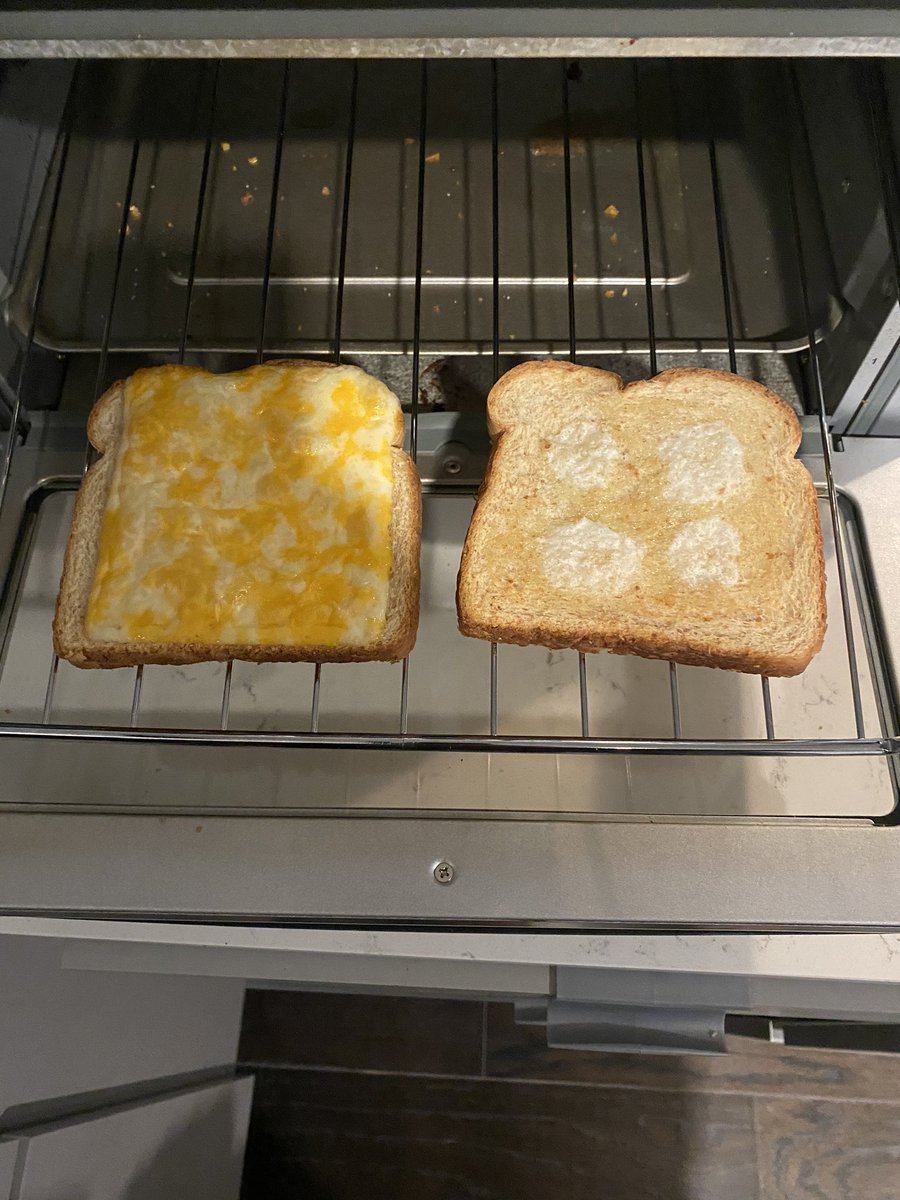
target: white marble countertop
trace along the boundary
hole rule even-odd
[[[495,933],[435,933],[207,926],[160,923],[0,917],[0,935],[57,938],[66,944],[65,963],[72,967],[151,970],[184,972],[193,963],[199,973],[233,973],[225,967],[231,954],[249,977],[264,978],[251,969],[256,954],[261,968],[276,955],[290,955],[303,978],[301,958],[315,967],[309,978],[323,982],[323,964],[341,962],[342,969],[335,972],[335,982],[347,981],[346,966],[366,960],[418,960],[463,968],[484,963],[520,967],[572,966],[611,969],[837,981],[900,983],[900,934],[744,935],[603,935]],[[525,984],[528,974],[513,975]]]

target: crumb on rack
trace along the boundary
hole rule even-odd
[[[618,207],[614,204],[611,203],[604,208],[604,215],[612,219],[617,218],[620,214]]]
[[[530,153],[533,157],[542,158],[564,158],[566,150],[566,139],[564,131],[558,129],[557,123],[552,123],[545,131],[530,139],[529,144]],[[586,141],[584,137],[574,133],[569,136],[568,142],[569,158],[575,158],[586,157]]]

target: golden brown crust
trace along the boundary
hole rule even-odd
[[[420,587],[420,555],[422,516],[421,485],[417,470],[409,455],[395,448],[393,454],[394,500],[392,518],[392,532],[393,552],[388,601],[388,618],[381,638],[375,643],[380,660],[397,661],[407,656],[415,644],[418,622]]]
[[[722,651],[711,640],[707,648],[697,645],[688,648],[682,643],[655,630],[641,629],[637,624],[629,631],[623,626],[621,634],[602,634],[585,629],[583,637],[558,636],[552,629],[536,626],[525,635],[519,627],[496,624],[489,626],[467,621],[461,615],[458,627],[465,636],[519,646],[538,645],[553,649],[570,649],[590,653],[606,650],[612,653],[669,661],[688,666],[704,666],[774,677],[793,677],[803,672],[813,656],[820,650],[824,634],[808,655],[754,654],[750,652]]]
[[[625,385],[618,376],[591,368],[551,361],[524,363],[501,377],[488,398],[488,415],[493,447],[463,550],[457,584],[457,606],[460,631],[465,635],[498,642],[594,652],[603,651],[774,676],[792,676],[801,673],[823,644],[826,624],[823,542],[815,486],[806,469],[792,458],[802,437],[799,422],[792,408],[783,399],[756,382],[740,378],[740,384],[765,401],[788,460],[783,469],[796,483],[797,523],[808,530],[806,574],[810,577],[806,599],[812,610],[804,620],[806,635],[789,648],[742,645],[733,632],[692,634],[688,640],[682,631],[671,628],[671,618],[662,612],[649,620],[619,607],[613,619],[588,621],[563,620],[548,608],[540,617],[534,612],[530,618],[505,612],[503,600],[495,599],[476,576],[485,569],[485,551],[479,541],[492,520],[491,499],[504,471],[503,447],[509,430],[530,420],[529,404],[537,413],[546,401],[547,391],[589,374],[598,391],[617,394],[641,392],[648,380]],[[690,368],[666,371],[649,382],[661,385],[687,383],[726,383],[733,388],[738,378],[727,373]],[[533,390],[523,399],[519,388],[524,377],[532,377]]]
[[[419,610],[419,549],[421,533],[421,486],[415,466],[403,449],[404,419],[399,411],[392,439],[393,505],[390,531],[393,547],[386,623],[379,637],[367,646],[245,645],[195,642],[178,644],[147,642],[124,643],[90,640],[83,626],[95,570],[100,526],[113,474],[123,412],[125,384],[119,380],[95,403],[88,420],[88,437],[102,457],[89,468],[77,495],[53,625],[54,649],[60,657],[82,668],[113,668],[143,665],[184,665],[207,661],[290,662],[332,662],[399,661],[411,651],[416,639]],[[274,360],[266,365],[295,368],[337,368],[337,364],[312,360]]]
[[[519,364],[500,377],[494,385],[487,398],[487,420],[490,437],[494,443],[512,422],[511,418],[523,419],[519,408],[507,414],[505,410],[506,397],[523,378],[537,376],[539,388],[546,385],[548,375],[555,375],[560,379],[575,377],[586,370],[591,372],[594,379],[616,393],[624,391],[626,386],[619,375],[596,368],[588,368],[566,361],[548,359],[544,360],[532,360]],[[489,468],[483,480],[479,496],[488,482]]]

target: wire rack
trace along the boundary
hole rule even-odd
[[[763,677],[758,690],[766,737],[702,739],[683,736],[679,668],[667,665],[672,735],[657,738],[604,736],[591,712],[585,655],[578,655],[580,737],[507,733],[498,726],[502,677],[497,644],[483,647],[490,666],[488,692],[471,703],[485,705],[487,733],[410,732],[410,673],[424,648],[402,663],[395,731],[326,732],[318,728],[323,671],[354,671],[354,666],[315,667],[305,718],[292,730],[249,730],[229,728],[233,664],[226,665],[217,727],[175,728],[146,725],[142,720],[143,667],[134,670],[130,708],[116,724],[88,725],[55,720],[55,695],[60,661],[54,656],[49,664],[41,721],[0,722],[0,736],[44,739],[397,750],[768,756],[866,756],[895,754],[900,748],[888,705],[880,705],[877,733],[865,724],[857,635],[854,631],[852,588],[832,461],[832,445],[822,381],[799,194],[812,163],[798,80],[790,63],[774,67],[787,119],[776,133],[793,229],[793,260],[802,299],[806,338],[807,395],[817,423],[840,599],[840,620],[854,728],[850,736],[819,738],[778,737],[769,681]],[[25,426],[22,396],[48,276],[51,246],[83,83],[77,67],[55,146],[29,327],[11,390],[12,417],[2,460],[0,503],[6,497],[15,453]],[[426,169],[428,155],[430,63],[419,65],[415,190],[415,261],[407,449],[415,461],[419,450]],[[191,319],[197,291],[198,264],[222,83],[222,65],[209,64],[205,81],[205,143],[198,177],[183,183],[197,195],[176,362],[184,362],[189,349]],[[334,363],[343,359],[348,238],[355,216],[351,199],[359,113],[360,64],[353,62],[346,115],[331,352]],[[499,118],[504,65],[489,62],[491,186],[482,203],[490,210],[492,271],[490,363],[494,380],[501,374],[501,212]],[[296,80],[296,63],[281,65],[272,180],[267,202],[263,272],[259,290],[255,361],[265,360],[272,277],[288,107]],[[659,355],[642,97],[642,64],[634,64],[633,147],[640,210],[643,289],[650,374],[657,372]],[[580,353],[576,314],[576,271],[573,222],[571,84],[578,66],[558,63],[563,175],[559,236],[564,239],[567,269],[568,357],[575,362]],[[107,385],[113,323],[123,284],[123,268],[141,146],[140,136],[133,137],[121,201],[93,395],[98,397]],[[898,189],[893,147],[887,132],[886,101],[876,68],[866,69],[865,82],[896,278],[900,284],[900,242],[897,237]],[[738,372],[733,283],[727,249],[728,213],[720,178],[719,145],[711,132],[706,149],[718,259],[718,279],[730,370]],[[92,450],[84,444],[83,472],[91,465]]]

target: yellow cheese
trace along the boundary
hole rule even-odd
[[[218,376],[196,368],[172,366],[137,371],[125,386],[123,429],[100,536],[95,576],[86,617],[87,634],[97,640],[269,645],[329,646],[369,642],[383,627],[387,609],[391,554],[392,471],[391,446],[399,403],[386,387],[354,367],[290,369],[272,364]]]

